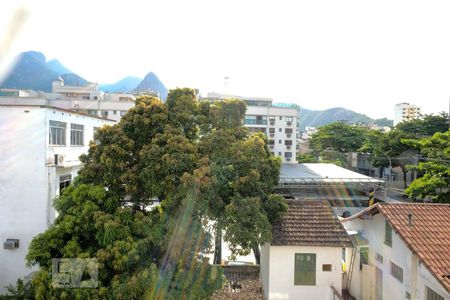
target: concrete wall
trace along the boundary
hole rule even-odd
[[[271,244],[267,243],[265,245],[261,246],[260,267],[260,276],[263,289],[264,299],[268,299],[269,286],[270,264],[270,245]]]
[[[0,233],[0,294],[6,292],[3,287],[30,273],[33,269],[25,268],[25,258],[29,244],[34,236],[44,231],[53,223],[55,216],[53,205],[53,200],[59,193],[60,176],[70,174],[73,180],[76,176],[80,166],[79,156],[88,150],[89,140],[92,140],[94,127],[101,127],[105,124],[113,124],[113,122],[54,109],[34,107],[10,107],[0,106]],[[49,120],[67,122],[66,137],[66,146],[49,146]],[[70,146],[70,123],[84,125],[84,146]],[[8,238],[19,239],[19,249],[4,249],[3,244]],[[54,163],[54,154],[64,155],[65,159],[63,163],[57,167]]]
[[[405,299],[406,292],[410,294],[412,299],[425,299],[425,285],[427,285],[436,292],[440,292],[445,299],[450,299],[449,295],[418,259],[409,249],[398,234],[393,230],[392,235],[392,247],[385,244],[385,217],[381,214],[377,214],[371,219],[365,220],[357,219],[343,223],[347,230],[358,230],[364,238],[368,240],[369,244],[369,264],[374,266],[382,271],[382,289],[383,299]],[[371,274],[370,278],[365,278],[359,268],[359,253],[351,284],[350,293],[358,299],[365,299],[362,294],[363,280],[369,280],[373,288],[375,288],[375,274]],[[392,276],[390,272],[391,266],[390,266],[391,261],[403,269],[403,283]],[[375,259],[377,253],[383,257],[383,263]]]
[[[319,299],[324,300],[333,299],[332,285],[340,292],[342,286],[342,248],[328,247],[279,246],[271,246],[269,250],[262,248],[261,267],[264,293],[267,299]],[[296,253],[316,253],[316,285],[312,286],[302,285],[294,285],[294,279],[295,257]],[[332,264],[332,271],[328,272],[322,271],[322,264]],[[267,267],[267,254],[270,250],[268,268]],[[269,274],[268,278],[264,278],[267,271]]]

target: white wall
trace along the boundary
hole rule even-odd
[[[25,265],[25,258],[29,244],[34,236],[46,230],[54,220],[55,214],[53,207],[53,200],[59,193],[59,179],[61,175],[72,174],[72,179],[76,176],[80,166],[79,155],[88,151],[89,140],[93,137],[93,127],[101,127],[105,124],[112,124],[113,122],[54,109],[35,107],[16,107],[0,106],[0,235],[0,294],[5,292],[3,287],[30,273],[34,269],[27,269]],[[66,139],[66,146],[49,146],[49,120],[67,122]],[[84,146],[70,146],[70,123],[84,124]],[[8,238],[19,239],[19,248],[11,250],[4,249],[3,244]],[[60,154],[65,156],[64,163],[60,166],[54,166],[54,154]]]
[[[270,245],[271,244],[267,243],[265,245],[261,246],[260,267],[260,276],[263,289],[264,298],[268,300],[269,285],[270,279],[269,281],[270,269]]]
[[[342,248],[336,247],[317,247],[295,246],[270,246],[269,272],[269,280],[263,280],[263,285],[264,292],[268,299],[317,299],[324,300],[333,299],[332,285],[340,292],[342,286]],[[295,253],[316,253],[316,285],[312,286],[302,285],[294,285],[294,279]],[[322,264],[332,264],[332,272],[327,272],[322,271]],[[267,262],[266,255],[268,251],[263,250],[261,260],[265,265]],[[262,266],[263,272],[267,272],[267,266]]]
[[[349,230],[356,230],[360,232],[363,237],[369,241],[369,264],[373,265],[382,270],[383,274],[382,278],[383,286],[383,299],[404,299],[407,291],[411,295],[411,299],[425,299],[425,283],[435,291],[444,291],[442,286],[438,282],[419,261],[412,253],[403,241],[399,235],[392,231],[392,248],[384,243],[385,235],[385,218],[382,214],[378,214],[367,220],[357,219],[343,223],[344,227]],[[362,286],[362,281],[366,279],[362,277],[362,273],[359,269],[359,259],[355,267],[351,284],[350,293],[358,299],[364,299],[361,292]],[[391,261],[403,269],[403,284],[390,274],[390,263]],[[382,254],[383,258],[382,263],[375,259],[376,253]],[[449,297],[448,292],[447,295],[441,294],[447,300]],[[367,280],[374,280],[374,273],[373,277]],[[360,257],[358,252],[357,257]]]

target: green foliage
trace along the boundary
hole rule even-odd
[[[362,146],[364,142],[364,138],[368,130],[360,127],[354,126],[350,126],[340,122],[336,122],[325,126],[320,127],[316,133],[312,135],[310,142],[311,149],[320,150],[332,150],[343,153],[350,152],[355,152],[359,150]]]
[[[10,285],[6,287],[7,293],[4,295],[0,295],[0,300],[8,300],[12,299],[17,300],[29,300],[34,299],[35,292],[31,282],[29,282],[25,283],[22,279],[18,279],[15,286],[11,285]]]
[[[420,118],[402,122],[396,125],[395,129],[414,135],[417,138],[431,136],[437,132],[443,132],[447,131],[449,127],[448,118],[447,113],[443,112],[437,115],[425,115]]]
[[[414,199],[425,200],[423,199],[431,200],[435,202],[441,202],[450,203],[450,131],[444,132],[446,133],[437,132],[432,137],[424,138],[420,140],[408,140],[407,143],[413,144],[421,149],[421,153],[425,155],[428,161],[419,163],[417,170],[422,176],[413,181],[405,191],[408,196]]]
[[[318,163],[319,161],[319,159],[315,154],[311,153],[298,153],[297,156],[297,162],[300,163]]]
[[[237,100],[204,104],[198,102],[192,89],[177,89],[170,92],[166,104],[155,98],[142,96],[136,100],[136,105],[115,126],[106,126],[98,131],[88,153],[80,158],[83,164],[78,177],[54,203],[59,214],[53,226],[32,240],[27,257],[28,265],[40,264],[40,270],[32,281],[36,299],[208,299],[222,284],[222,271],[211,266],[203,256],[211,244],[211,236],[205,229],[205,224],[213,219],[226,230],[226,237],[236,249],[247,251],[256,245],[269,241],[271,237],[271,223],[278,219],[286,209],[283,197],[271,193],[278,180],[280,161],[270,154],[265,136],[261,134],[248,136],[248,132],[242,125],[246,104]],[[98,289],[59,289],[52,286],[50,273],[52,258],[98,258]],[[149,210],[149,206],[156,198],[162,205]]]

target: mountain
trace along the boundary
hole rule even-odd
[[[166,99],[168,92],[167,88],[164,85],[159,79],[153,72],[149,72],[145,77],[133,91],[134,92],[143,92],[150,91],[157,92],[159,95],[161,99]]]
[[[313,110],[309,110],[304,108],[300,108],[300,130],[304,130],[308,126],[314,127],[318,127],[332,123],[338,121],[346,121],[354,123],[366,123],[377,124],[381,126],[393,126],[393,121],[386,118],[378,119],[373,119],[363,114],[357,113],[353,111],[340,107],[336,107],[321,111]]]
[[[60,77],[62,77],[67,85],[84,85],[88,82],[78,75],[73,73],[62,65],[58,60],[52,60],[47,62],[44,54],[34,51],[28,51],[20,54],[14,67],[6,78],[0,83],[0,87],[5,88],[30,89],[40,91],[51,92],[52,82]]]
[[[100,84],[100,90],[110,92],[130,92],[132,91],[141,83],[142,79],[137,77],[129,76],[128,76],[112,84]]]
[[[60,63],[60,61],[56,59],[53,59],[47,62],[47,66],[52,70],[59,74],[64,74],[73,73],[72,71],[68,69]]]

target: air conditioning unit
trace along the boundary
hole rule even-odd
[[[287,138],[290,138],[291,136],[291,134],[287,134]]]
[[[274,125],[275,123],[275,121],[270,121],[270,125]]]
[[[60,154],[55,154],[54,159],[54,164],[57,165],[62,165],[64,162],[64,155]]]
[[[8,250],[19,248],[19,239],[8,239],[4,242],[3,247],[4,245],[4,249],[10,249]]]
[[[287,156],[286,161],[291,161],[291,158],[288,157]]]
[[[270,145],[270,149],[274,149],[274,145]]]
[[[286,147],[288,150],[292,148],[290,147],[292,146],[288,145]]]
[[[287,124],[287,126],[291,126],[292,124],[292,122],[288,121]]]
[[[274,137],[274,133],[270,133],[270,137]]]

